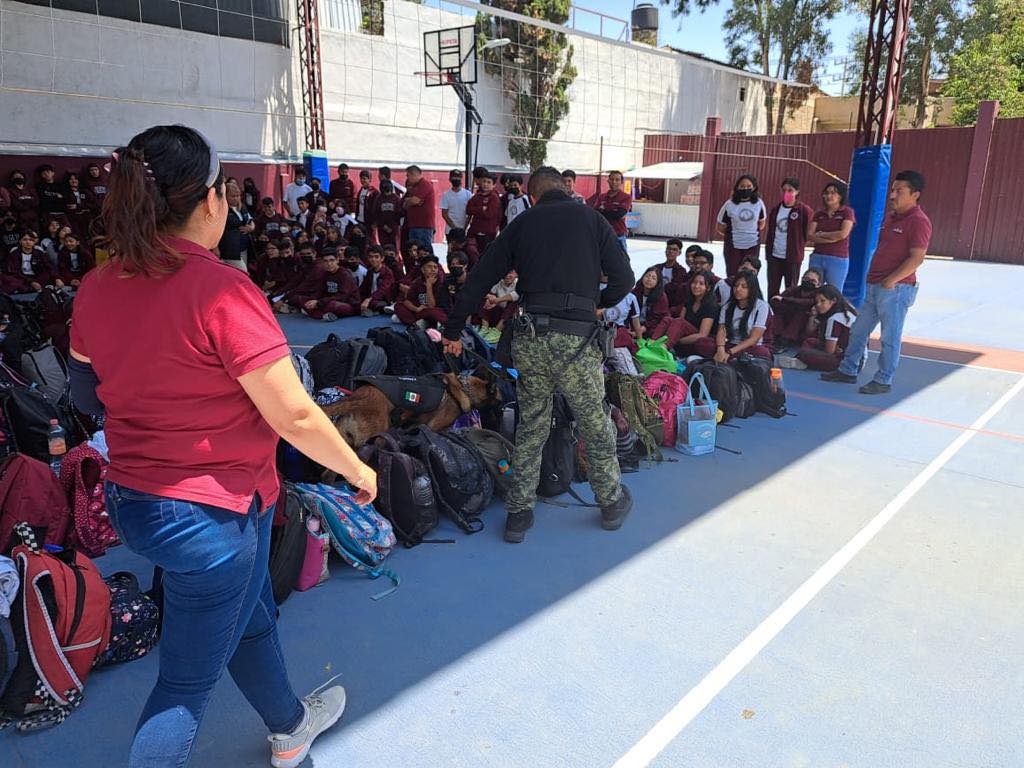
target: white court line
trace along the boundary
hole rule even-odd
[[[1015,384],[918,474],[881,511],[809,578],[672,708],[661,720],[615,763],[613,768],[644,768],[650,764],[712,701],[881,530],[940,469],[962,448],[1014,397],[1024,389],[1024,377],[1020,377]]]

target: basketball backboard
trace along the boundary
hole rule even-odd
[[[463,84],[473,84],[477,82],[476,41],[476,33],[475,26],[468,26],[424,32],[424,66],[425,86],[432,87],[447,85],[457,81]]]

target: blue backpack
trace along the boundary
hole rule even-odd
[[[396,539],[391,524],[370,505],[360,506],[355,500],[355,493],[347,487],[339,487],[323,484],[298,483],[293,485],[303,507],[320,518],[324,529],[329,535],[333,548],[348,564],[375,579],[385,575],[391,580],[393,587],[371,597],[377,600],[395,591],[401,582],[395,573],[380,566],[396,545]]]

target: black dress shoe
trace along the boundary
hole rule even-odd
[[[891,390],[891,385],[887,384],[883,384],[873,380],[867,384],[859,388],[860,393],[869,395],[889,393]]]
[[[621,492],[618,499],[613,503],[607,506],[601,508],[601,524],[603,529],[608,530],[616,530],[620,528],[625,518],[633,506],[633,502],[631,494],[628,488],[624,485],[620,485]]]
[[[504,536],[505,541],[511,543],[520,543],[524,541],[526,532],[533,526],[533,509],[519,512],[509,512],[507,515]]]
[[[837,370],[821,374],[820,379],[827,382],[846,383],[856,383],[857,377],[853,375],[848,375]]]

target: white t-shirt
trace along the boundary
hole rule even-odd
[[[724,306],[731,296],[731,286],[724,279],[719,281],[712,287],[719,306]]]
[[[313,190],[307,183],[299,184],[292,182],[287,185],[284,195],[284,199],[289,211],[293,217],[298,216],[299,210],[297,202],[299,198],[307,195]]]
[[[519,215],[529,208],[529,200],[528,195],[524,194],[519,197],[510,197],[507,204],[506,211],[506,219],[509,224]]]
[[[782,205],[779,210],[775,224],[775,236],[772,254],[773,258],[785,259],[787,250],[789,216],[793,209]]]
[[[760,233],[758,227],[759,219],[767,217],[767,211],[763,201],[759,199],[756,203],[745,201],[736,204],[730,199],[722,205],[717,220],[721,224],[731,223],[732,245],[738,249],[745,249],[757,246],[760,239]]]
[[[441,195],[440,207],[442,211],[447,211],[449,218],[453,221],[457,228],[465,229],[467,221],[466,209],[468,201],[472,197],[472,193],[466,188],[461,188],[457,191],[450,189],[445,192]],[[445,233],[450,232],[451,228],[446,224]]]
[[[826,322],[825,335],[825,340],[836,340],[840,339],[841,327],[845,327],[848,331],[852,326],[855,318],[846,312],[836,312],[830,316]]]
[[[748,335],[755,328],[766,329],[770,310],[768,303],[762,299],[758,299],[749,316],[747,331]],[[735,344],[744,341],[747,337],[741,333],[741,323],[745,311],[737,305],[733,311],[732,328],[727,328],[727,336],[730,343]],[[719,324],[723,326],[727,323],[728,309],[728,304],[722,306],[719,317]]]
[[[666,284],[671,282],[673,278],[673,269],[670,267],[664,267],[662,270],[662,277]]]
[[[506,296],[510,296],[513,302],[517,302],[519,298],[516,288],[517,288],[518,278],[511,285],[507,285],[504,281],[500,281],[492,287],[491,292],[497,298],[505,298]]]
[[[360,264],[355,271],[351,271],[354,277],[357,285],[361,285],[363,280],[368,272],[367,268],[364,265]]]
[[[34,276],[34,271],[32,265],[32,259],[35,252],[34,250],[27,253],[22,252],[22,265],[21,269],[24,276]]]
[[[634,294],[630,292],[617,304],[604,310],[603,316],[605,321],[620,326],[624,326],[631,314],[639,315],[640,310],[638,302]]]

